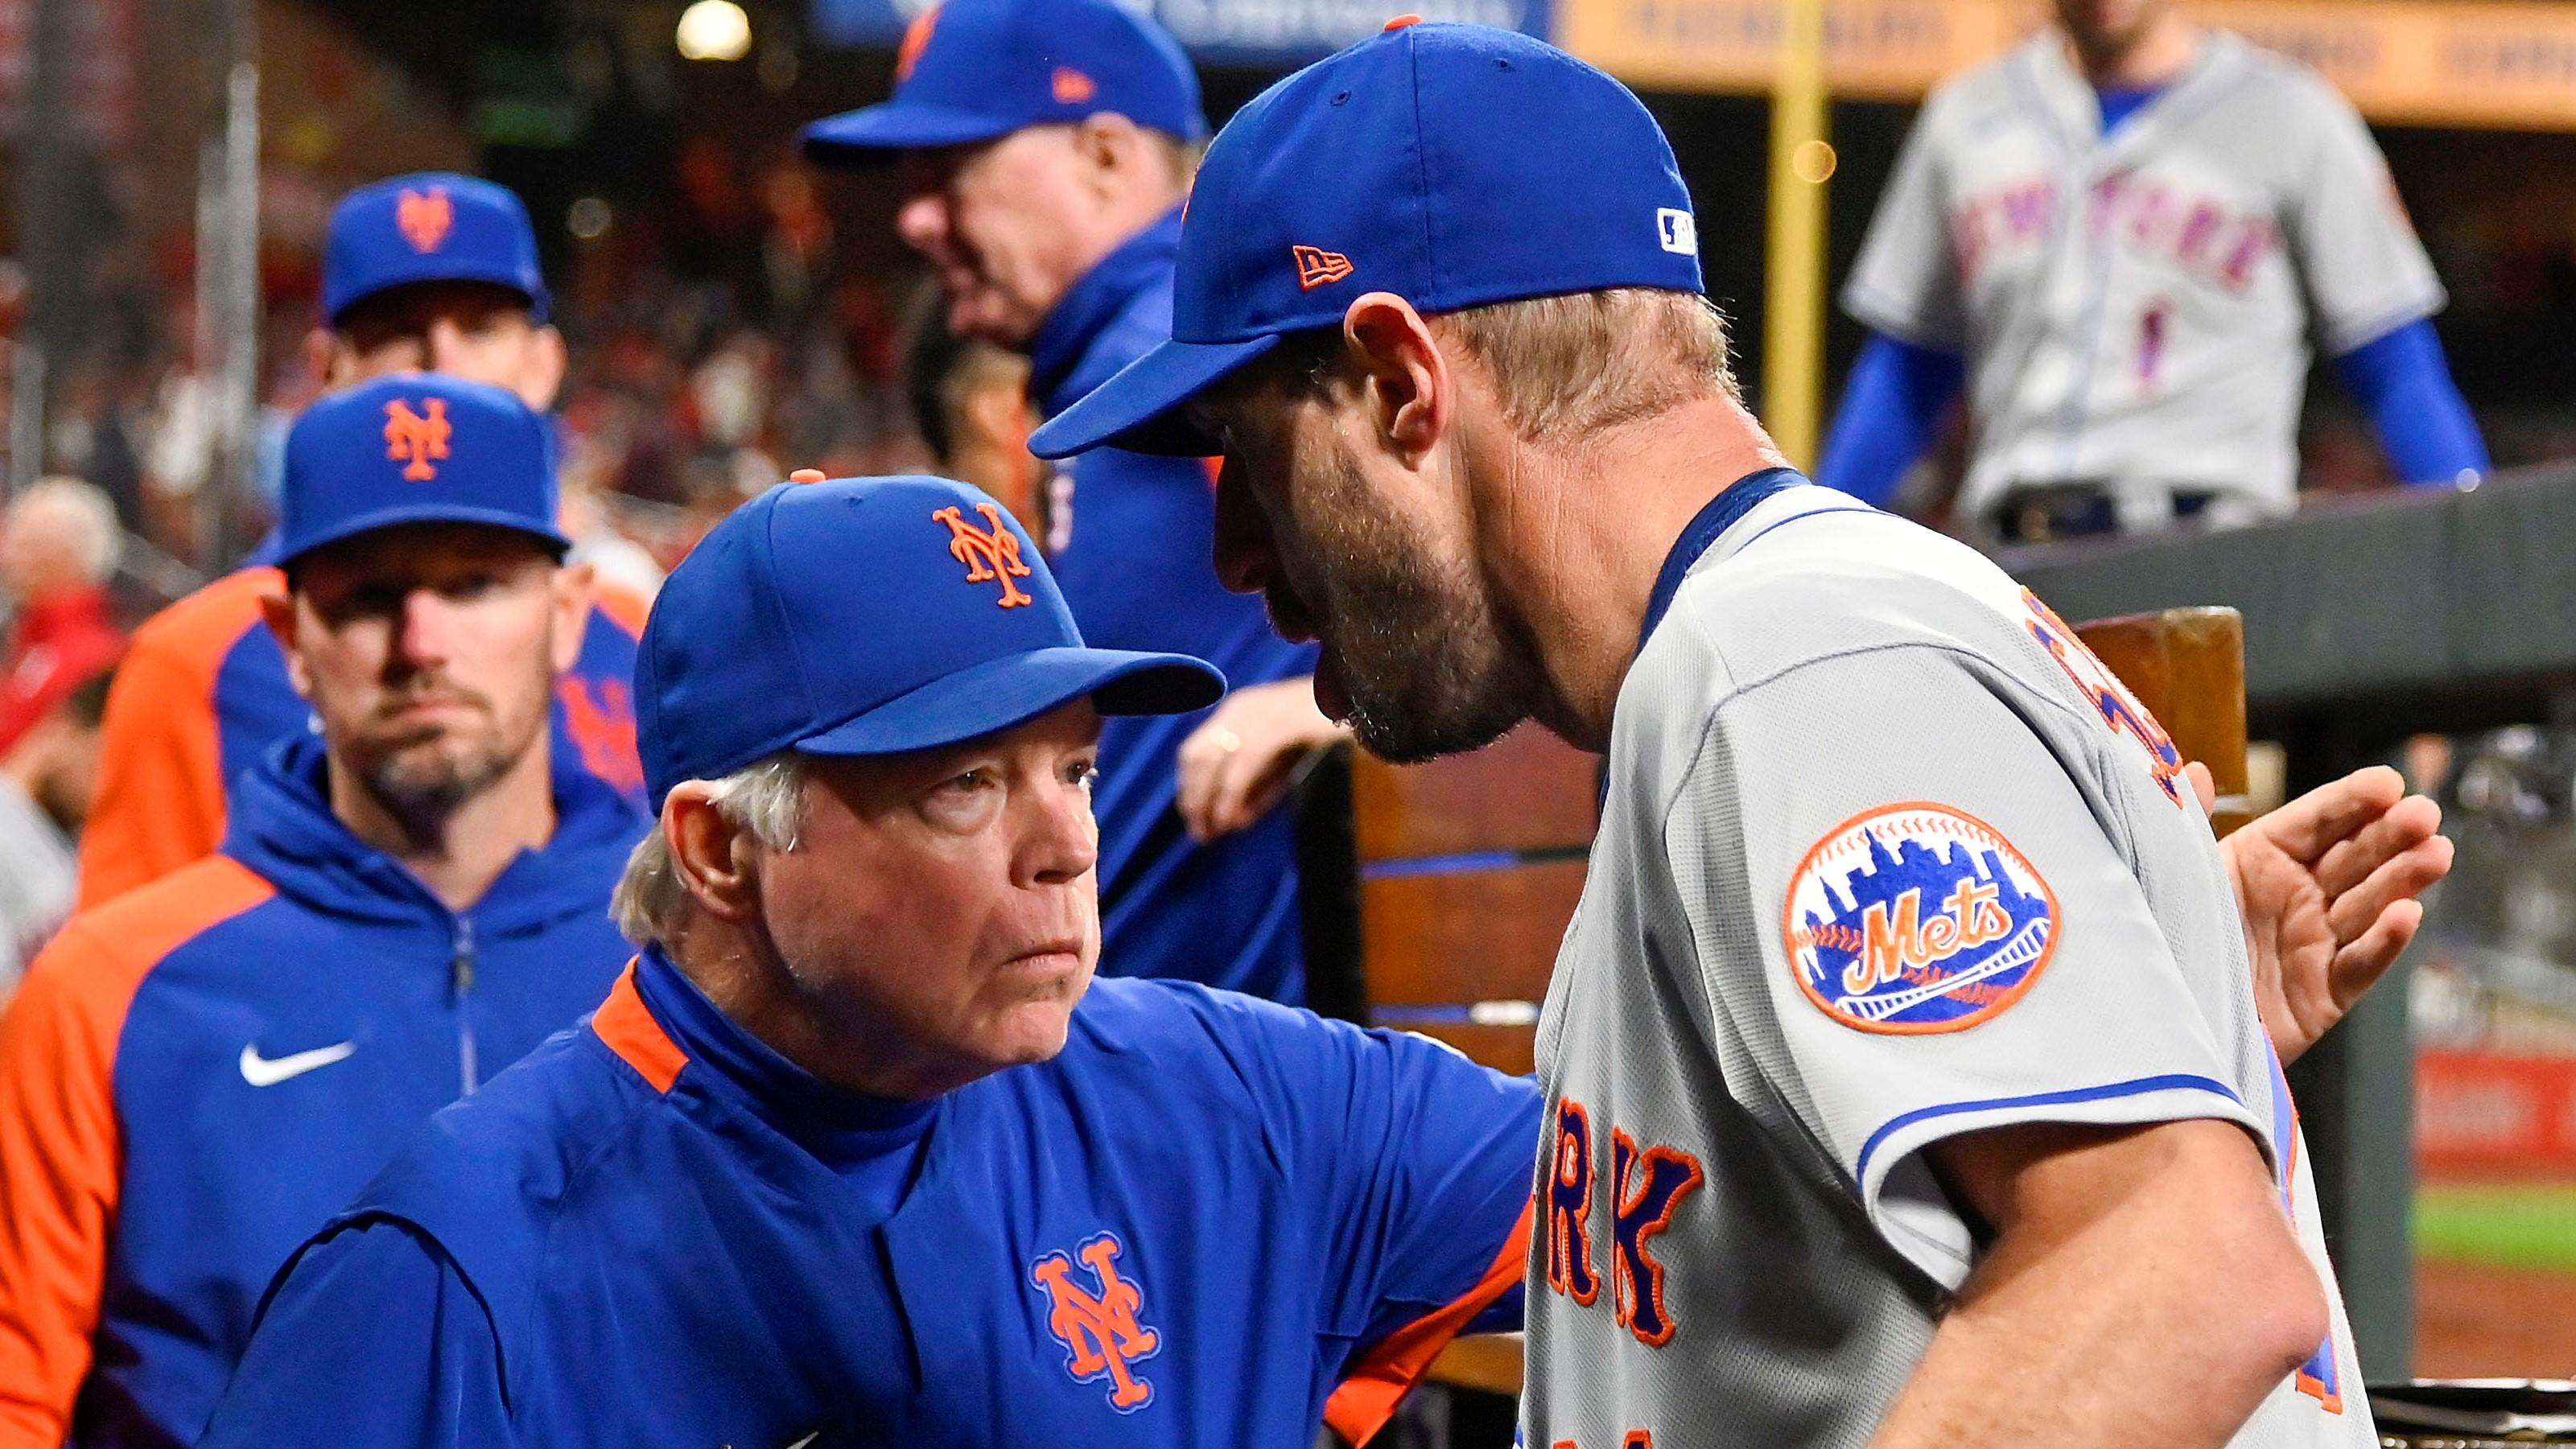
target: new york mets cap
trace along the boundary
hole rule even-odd
[[[1488,26],[1405,22],[1287,77],[1247,105],[1214,138],[1191,193],[1178,252],[1172,337],[1040,428],[1030,444],[1040,457],[1059,458],[1100,445],[1186,455],[1215,451],[1176,411],[1189,399],[1297,330],[1339,326],[1349,302],[1372,291],[1394,292],[1426,314],[1520,299],[1623,286],[1697,293],[1703,286],[1692,206],[1667,139],[1638,99],[1608,75],[1536,39]]]
[[[560,555],[570,544],[558,528],[553,436],[547,419],[504,390],[436,373],[387,375],[325,397],[304,411],[287,436],[276,558],[288,562],[316,548],[386,526],[434,522],[483,524],[528,534]]]
[[[718,778],[786,748],[836,757],[891,754],[958,743],[1009,728],[1085,695],[1110,714],[1183,713],[1213,704],[1226,687],[1217,669],[1191,656],[1087,648],[1040,552],[1015,519],[980,490],[938,477],[904,476],[780,484],[725,518],[671,573],[653,604],[638,650],[639,746],[655,808],[675,783]]]
[[[335,208],[329,230],[323,274],[323,311],[332,325],[355,303],[390,288],[424,282],[469,281],[493,284],[525,295],[535,318],[544,320],[549,304],[529,215],[517,194],[495,183],[451,173],[415,173],[372,183],[349,192]]]
[[[806,155],[821,162],[878,160],[890,152],[988,141],[1039,123],[1075,123],[1104,110],[1181,139],[1194,141],[1206,132],[1197,77],[1176,41],[1153,22],[1110,0],[948,0],[914,19],[898,51],[893,96],[884,103],[815,121],[802,132]]]

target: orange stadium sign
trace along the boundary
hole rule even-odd
[[[2576,130],[2576,7],[2533,0],[2187,0],[2185,12],[2318,68],[2374,121],[2531,130]],[[1756,93],[1767,89],[1779,63],[1780,0],[1557,0],[1556,42],[1641,88]],[[1918,99],[1941,79],[1990,58],[2043,24],[2048,10],[2035,0],[1827,0],[1828,82],[1838,94],[1888,100]]]

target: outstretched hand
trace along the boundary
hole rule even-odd
[[[2281,1062],[2293,1061],[2326,1033],[2381,978],[2415,936],[2424,918],[2420,895],[2447,874],[2453,859],[2452,843],[2438,834],[2440,808],[2428,797],[2406,794],[2402,775],[2386,766],[2372,766],[2326,784],[2256,819],[2220,843],[2245,924],[2258,1008]],[[2186,767],[2207,809],[2215,798],[2205,767]]]

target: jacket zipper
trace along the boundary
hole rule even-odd
[[[469,997],[473,987],[476,965],[471,920],[458,918],[453,939],[451,961],[451,981],[454,1004],[458,1014],[460,1071],[463,1095],[470,1095],[477,1090],[479,1079],[476,1042],[471,1018]]]

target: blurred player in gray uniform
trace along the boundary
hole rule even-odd
[[[2429,801],[2400,799],[2393,771],[2347,782],[2334,821],[2268,819],[2223,852],[2252,885],[2314,861],[2317,908],[2247,936],[2199,799],[2168,738],[2055,619],[1979,555],[1792,473],[1738,399],[1696,259],[1697,219],[1655,122],[1614,80],[1534,40],[1479,26],[1405,25],[1297,74],[1240,112],[1207,153],[1180,244],[1172,337],[1038,431],[1042,457],[1094,445],[1224,453],[1217,548],[1229,584],[1263,591],[1287,633],[1320,633],[1319,700],[1398,760],[1476,747],[1528,717],[1608,757],[1602,826],[1540,1028],[1548,1123],[1536,1161],[1524,1443],[1594,1449],[1688,1446],[2370,1446],[2292,1112],[2264,1034],[2284,961],[2332,957],[2364,978],[2421,920],[2409,897],[2448,863]]]
[[[1869,502],[1887,502],[1964,386],[1973,431],[1959,513],[2005,541],[2156,528],[2177,520],[2217,527],[2288,513],[2296,505],[2297,431],[2313,336],[2369,413],[2398,476],[2419,485],[2475,482],[2489,460],[2429,322],[2445,297],[2362,118],[2324,79],[2297,63],[2184,21],[2172,0],[2055,0],[2060,25],[1939,89],[1925,105],[1882,197],[1843,301],[1875,333],[1855,366],[1818,477]]]

